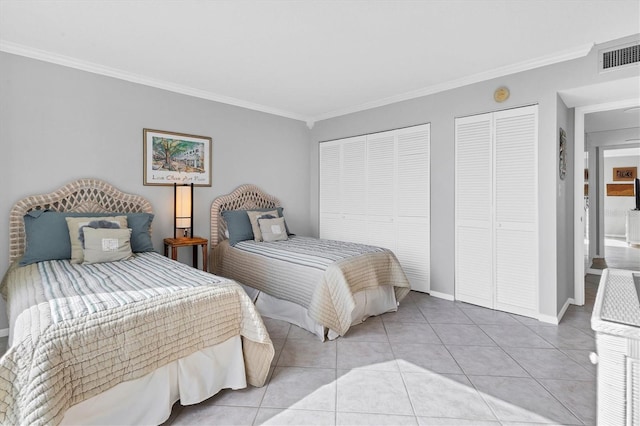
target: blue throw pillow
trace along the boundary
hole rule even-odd
[[[154,215],[149,213],[126,213],[128,226],[132,230],[130,242],[131,241],[132,252],[136,253],[141,252],[149,252],[154,251],[150,233],[150,228]]]
[[[250,220],[247,211],[268,211],[275,210],[272,208],[255,208],[257,209],[239,210],[233,210],[223,211],[222,215],[227,225],[227,229],[229,234],[229,242],[231,246],[235,246],[238,242],[248,240],[253,240],[254,236]],[[280,217],[283,217],[283,207],[277,207],[276,209]]]
[[[27,213],[24,217],[26,240],[26,250],[20,262],[22,266],[41,261],[67,259],[71,259],[71,247],[69,232],[65,217],[91,217],[112,216],[118,213],[57,212],[45,210],[35,210]],[[132,229],[131,245],[134,252],[153,251],[149,230],[154,215],[147,213],[127,213],[128,227]]]

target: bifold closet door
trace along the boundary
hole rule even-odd
[[[397,165],[396,182],[396,197],[397,247],[395,252],[411,284],[413,290],[424,292],[430,292],[430,124],[401,129],[396,132],[397,136],[396,161]]]
[[[538,106],[531,106],[456,119],[456,182],[455,231],[456,235],[455,262],[455,297],[459,300],[491,308],[533,317],[538,317],[538,212],[537,179]]]
[[[492,228],[493,214],[493,160],[493,122],[492,113],[456,119],[455,126],[455,299],[486,307],[493,308],[493,232]]]
[[[365,213],[366,191],[366,138],[362,136],[337,141],[327,142],[320,145],[320,197],[319,201],[321,238],[366,243],[366,218]]]
[[[495,139],[494,149],[495,179],[495,309],[502,310],[528,316],[537,316],[538,310],[538,195],[537,151],[538,127],[537,106],[523,107],[494,113]]]
[[[368,244],[387,248],[395,252],[397,247],[397,231],[394,219],[395,213],[395,196],[396,162],[395,154],[396,136],[394,131],[390,131],[367,135],[367,182],[366,186],[367,194],[366,208],[367,216],[367,230]]]
[[[320,143],[320,238],[357,242],[384,247],[394,251],[414,290],[430,292],[430,123],[391,131]]]

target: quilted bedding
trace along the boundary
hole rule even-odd
[[[7,297],[12,343],[0,361],[0,424],[58,424],[69,407],[96,395],[122,382],[141,377],[166,364],[239,335],[242,339],[247,382],[255,386],[262,386],[266,379],[274,350],[265,327],[253,304],[239,285],[233,281],[212,275],[168,259],[156,253],[142,253],[128,261],[87,265],[72,265],[68,260],[50,261],[19,267],[14,263],[2,281],[2,293]]]
[[[341,335],[345,335],[351,324],[351,313],[355,306],[353,294],[364,289],[386,285],[393,285],[397,302],[401,301],[410,291],[410,285],[395,255],[387,249],[359,244],[297,236],[292,236],[287,241],[268,242],[241,241],[232,248],[227,240],[222,242],[212,251],[214,273],[233,279],[278,298],[292,302],[307,308],[312,319]]]

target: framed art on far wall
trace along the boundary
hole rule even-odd
[[[212,141],[210,137],[193,135],[149,129],[143,129],[143,185],[152,185],[194,184],[194,186],[212,186]]]
[[[613,181],[633,181],[637,176],[637,167],[617,167],[619,168],[613,167]]]
[[[606,184],[606,196],[625,196],[634,197],[634,184]]]

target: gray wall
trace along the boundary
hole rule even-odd
[[[557,127],[556,146],[559,146],[559,128],[565,129],[567,137],[567,145],[574,148],[567,150],[567,172],[564,179],[560,179],[559,172],[557,176],[557,208],[556,212],[557,228],[557,251],[559,259],[567,259],[567,262],[558,262],[557,269],[557,311],[561,310],[568,299],[574,298],[574,265],[573,261],[574,229],[574,202],[573,193],[575,178],[575,154],[583,155],[583,151],[575,147],[574,128],[574,110],[567,107],[558,95],[557,100]]]
[[[309,130],[303,122],[191,97],[5,53],[0,53],[0,143],[4,179],[0,199],[0,217],[4,218],[4,226],[0,226],[0,276],[8,268],[8,220],[10,208],[18,199],[33,194],[50,192],[76,178],[91,177],[106,180],[123,191],[143,195],[151,201],[156,215],[153,224],[153,239],[155,250],[162,251],[162,238],[172,236],[173,188],[162,186],[144,186],[142,175],[142,128],[158,129],[213,137],[213,187],[195,187],[195,235],[210,237],[209,207],[216,196],[229,192],[240,184],[253,183],[282,200],[290,229],[297,234],[309,234],[309,173],[308,168]],[[8,327],[3,303],[0,307],[0,330]],[[183,260],[189,262],[188,249],[179,251]]]
[[[558,201],[557,173],[558,91],[639,75],[638,66],[602,74],[597,73],[597,45],[587,57],[483,82],[423,97],[318,122],[312,130],[310,161],[311,222],[314,235],[318,235],[318,142],[428,122],[431,122],[431,211],[431,290],[454,295],[454,118],[458,117],[539,103],[539,208],[540,246],[539,250],[540,312],[544,315],[555,317],[565,301],[557,300],[560,295],[572,294],[573,283],[558,281],[558,265],[573,265],[573,247],[565,252],[558,253],[558,220],[556,212]],[[492,96],[495,89],[503,84],[511,90],[511,97],[502,104],[495,103]],[[573,197],[573,189],[567,186],[566,197]],[[575,150],[570,144],[569,151]]]

